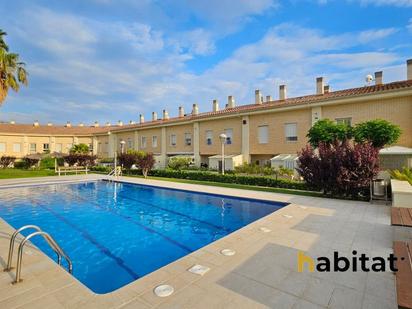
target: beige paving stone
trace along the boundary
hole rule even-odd
[[[33,307],[95,308],[144,308],[155,306],[166,308],[317,308],[322,305],[331,308],[392,308],[394,304],[394,276],[389,272],[383,274],[325,273],[296,273],[298,249],[313,257],[324,256],[332,257],[333,250],[349,256],[352,249],[375,256],[390,254],[392,239],[412,239],[412,232],[408,229],[390,227],[390,216],[389,207],[359,202],[326,199],[195,185],[122,177],[128,181],[205,192],[289,202],[288,206],[237,231],[132,283],[105,295],[94,294],[33,246],[26,247],[32,254],[25,254],[22,274],[24,282],[15,286],[10,285],[13,277],[6,273],[0,273],[0,308],[11,308],[28,305],[33,301]],[[4,221],[0,221],[0,264],[4,262],[8,247],[8,240],[13,230]],[[159,298],[153,294],[153,287],[166,283],[173,284],[176,292],[167,298]],[[43,179],[0,181],[0,184],[21,184],[56,181],[56,176]],[[188,273],[187,269],[196,263],[212,268],[202,277]],[[87,179],[96,179],[103,176],[75,177],[68,176],[64,181],[79,181]],[[219,251],[225,248],[235,249],[236,254],[230,257],[222,256]],[[263,226],[272,230],[268,233],[263,233],[258,229]],[[284,218],[282,214],[289,214],[292,218]]]
[[[343,287],[336,287],[333,292],[328,307],[334,309],[356,309],[362,307],[363,298],[363,294],[359,292],[354,289]]]

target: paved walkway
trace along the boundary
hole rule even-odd
[[[409,229],[390,226],[390,207],[360,202],[346,201],[261,192],[124,177],[119,178],[123,181],[173,188],[287,202],[291,204],[274,213],[255,222],[118,290],[104,295],[95,295],[33,246],[27,249],[24,257],[23,282],[17,285],[11,285],[15,273],[0,273],[0,308],[172,308],[366,308],[397,308],[394,275],[388,271],[384,273],[347,272],[341,273],[297,272],[297,251],[303,251],[311,257],[323,256],[332,257],[335,250],[339,255],[352,257],[352,250],[372,256],[389,256],[393,240],[412,239],[412,233]],[[7,258],[8,240],[13,229],[0,219],[0,262],[3,267]],[[153,287],[164,283],[172,285],[176,292],[165,299],[153,295]],[[60,178],[52,177],[23,180],[37,183],[43,181],[65,180],[76,181],[87,176],[66,176]],[[211,268],[204,276],[192,274],[186,270],[195,264],[200,264]],[[227,247],[236,251],[235,256],[223,256],[219,252]],[[88,180],[102,176],[87,175]],[[13,186],[21,180],[13,180]],[[7,183],[0,180],[0,186]]]

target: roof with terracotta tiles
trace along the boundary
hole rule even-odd
[[[311,95],[289,98],[285,100],[276,100],[259,104],[240,105],[233,108],[228,108],[213,112],[214,111],[200,113],[196,115],[188,114],[183,117],[172,117],[166,120],[161,119],[154,121],[147,121],[141,124],[132,124],[120,126],[99,127],[87,126],[82,127],[78,126],[67,127],[65,126],[35,126],[31,124],[18,124],[0,123],[0,133],[33,134],[68,135],[82,135],[103,134],[110,131],[120,131],[141,128],[150,128],[158,125],[174,123],[221,116],[263,110],[273,110],[280,108],[292,106],[307,105],[323,102],[327,104],[328,101],[365,96],[376,94],[394,92],[412,89],[412,80],[401,81],[377,85],[373,85],[328,92],[320,95]]]
[[[74,126],[68,127],[60,125],[56,125],[51,126],[45,125],[34,126],[33,124],[18,124],[4,123],[0,123],[0,133],[26,134],[30,135],[34,135],[38,134],[41,135],[91,135],[97,133],[109,132],[110,128],[108,127]]]
[[[325,101],[326,104],[328,100],[333,100],[344,99],[352,97],[364,96],[383,93],[394,92],[404,90],[412,89],[412,80],[404,80],[406,81],[401,81],[378,85],[373,85],[334,91],[318,95],[316,94],[290,98],[283,100],[276,100],[259,104],[240,105],[233,108],[228,108],[213,112],[214,111],[200,113],[196,115],[188,114],[183,117],[175,117],[164,120],[148,121],[141,124],[128,125],[121,127],[117,127],[112,131],[150,127],[162,124],[167,124],[176,122],[189,121],[198,119],[209,118],[215,116],[221,116],[240,113],[264,110],[272,110],[285,107],[292,106],[306,105]]]

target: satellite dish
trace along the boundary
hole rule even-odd
[[[373,80],[373,76],[369,74],[365,77],[366,84],[367,82],[368,84],[372,82]]]

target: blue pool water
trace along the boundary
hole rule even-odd
[[[287,204],[198,193],[147,186],[103,181],[94,182],[0,189],[0,216],[15,228],[30,224],[34,224],[51,234],[73,261],[73,275],[95,293],[107,293],[119,288],[248,224],[279,209]],[[33,243],[54,260],[56,255],[41,238],[34,238]],[[24,267],[21,276],[24,278]]]

